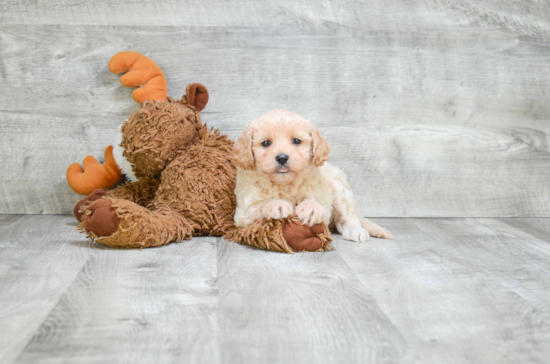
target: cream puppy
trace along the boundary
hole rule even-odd
[[[236,189],[237,206],[234,219],[237,226],[246,226],[255,220],[263,218],[280,219],[295,214],[302,223],[310,226],[319,223],[332,224],[345,239],[359,242],[368,240],[370,236],[382,238],[393,238],[389,232],[359,215],[345,173],[337,167],[324,162],[328,160],[329,148],[328,144],[314,125],[299,114],[284,110],[274,110],[264,114],[252,122],[240,136],[233,147],[237,166]]]

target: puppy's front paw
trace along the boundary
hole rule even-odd
[[[320,223],[324,222],[327,217],[325,210],[317,201],[310,199],[306,199],[297,206],[295,211],[298,218],[303,224],[310,226]]]
[[[272,200],[266,203],[262,209],[262,214],[264,218],[273,219],[280,219],[285,218],[289,216],[293,213],[293,205],[289,201],[278,199]]]
[[[347,228],[343,227],[342,229],[341,227],[341,233],[342,237],[346,240],[358,242],[365,242],[369,240],[369,234],[367,230],[361,227],[362,228]]]

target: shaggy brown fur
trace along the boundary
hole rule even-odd
[[[131,248],[157,246],[175,241],[203,235],[222,236],[230,240],[264,249],[286,252],[309,250],[325,251],[330,249],[330,234],[327,227],[323,225],[310,228],[286,219],[257,221],[244,228],[235,228],[233,220],[236,204],[234,193],[236,170],[232,154],[233,142],[226,136],[202,124],[198,109],[204,107],[206,87],[194,83],[188,86],[187,93],[195,95],[194,100],[201,103],[197,108],[185,95],[180,101],[169,98],[163,102],[143,103],[139,111],[131,115],[122,127],[124,156],[132,165],[139,182],[129,182],[105,193],[97,191],[81,201],[75,211],[75,215],[82,221],[79,227],[91,238],[104,245]]]

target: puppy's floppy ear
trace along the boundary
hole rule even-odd
[[[254,169],[254,158],[252,150],[252,139],[253,131],[250,127],[243,131],[235,143],[233,148],[235,161],[237,166],[242,168],[246,170],[250,170]]]
[[[204,109],[209,99],[209,94],[207,89],[204,85],[197,83],[187,85],[186,92],[189,104],[193,106],[196,111],[200,111]]]
[[[318,129],[314,129],[311,133],[312,139],[312,152],[313,160],[314,164],[318,167],[322,166],[325,161],[328,161],[328,158],[330,149],[328,143],[322,136]]]

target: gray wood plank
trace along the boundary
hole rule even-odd
[[[216,256],[216,238],[202,238],[165,246],[159,249],[129,250],[102,249],[98,244],[91,257],[17,359],[16,363],[85,363],[161,363],[169,362],[186,363],[220,363],[218,335],[218,302]]]
[[[98,113],[96,120],[90,123],[87,116],[66,114],[62,116],[40,116],[17,112],[0,114],[0,159],[6,167],[0,178],[0,212],[14,212],[26,214],[52,214],[57,213],[72,214],[72,208],[83,196],[78,195],[71,190],[67,183],[65,175],[67,167],[74,162],[82,162],[80,156],[93,154],[102,162],[104,148],[112,142],[114,133],[112,121]],[[14,133],[14,130],[21,130],[23,134]]]
[[[530,218],[526,219],[499,219],[497,224],[499,224],[499,231],[504,231],[511,234],[525,241],[548,251],[550,251],[550,219],[544,218]],[[487,224],[484,220],[480,220],[485,224]],[[512,228],[507,228],[508,225]]]
[[[456,11],[450,5],[435,1],[413,2],[402,0],[391,0],[351,1],[342,0],[324,1],[309,0],[295,1],[261,2],[250,0],[237,0],[230,3],[220,0],[201,2],[185,0],[168,0],[161,2],[137,0],[129,4],[106,0],[88,1],[66,0],[51,0],[46,3],[26,1],[4,0],[0,5],[0,24],[45,24],[158,26],[275,27],[295,27],[306,28],[315,27],[334,28],[342,26],[361,29],[384,29],[396,27],[418,29],[417,27],[432,28],[448,21],[449,16],[440,16],[448,13],[468,16],[468,11]],[[520,19],[529,16],[535,16],[537,21],[544,22],[543,14],[545,9],[542,5],[530,4],[532,6],[523,6],[513,14]],[[490,13],[506,12],[506,4],[497,4],[496,9],[487,9]],[[410,16],[417,13],[417,19]]]
[[[31,339],[36,331],[85,264],[90,254],[91,243],[85,241],[82,235],[73,230],[76,225],[74,217],[58,216],[44,216],[0,215],[0,363],[10,363],[15,359]]]
[[[340,254],[381,308],[409,341],[413,357],[419,362],[456,363],[474,362],[493,363],[515,363],[520,362],[545,363],[550,353],[550,295],[547,282],[550,278],[550,255],[547,251],[501,231],[472,219],[380,219],[378,222],[392,231],[396,238],[392,241],[373,239],[365,244],[352,243],[336,239],[334,243]]]
[[[220,299],[221,355],[227,363],[254,363],[258,362],[281,363],[367,363],[398,362],[407,357],[407,341],[380,310],[336,251],[324,253],[309,253],[290,255],[263,251],[221,240],[218,247],[219,291]]]
[[[0,4],[0,24],[45,24],[159,26],[205,26],[230,27],[235,26],[258,27],[298,27],[303,28],[316,27],[333,28],[342,26],[359,29],[372,29],[415,30],[420,28],[434,30],[446,26],[466,25],[473,28],[507,29],[526,35],[548,35],[550,31],[550,11],[545,1],[493,0],[480,2],[473,0],[430,0],[420,1],[392,0],[352,1],[341,0],[323,1],[309,0],[295,1],[259,2],[251,0],[237,0],[230,3],[220,0],[201,2],[186,0],[167,0],[162,2],[137,0],[130,4],[103,0],[90,1],[72,0],[51,0],[44,2],[5,0]]]
[[[395,240],[372,239],[366,244],[348,242],[335,235],[334,250],[327,253],[282,254],[263,251],[213,238],[201,238],[153,249],[135,250],[108,249],[88,242],[74,230],[73,218],[68,216],[44,216],[0,215],[0,362],[42,363],[169,362],[361,362],[514,363],[518,362],[545,363],[550,353],[550,252],[547,248],[547,219],[376,219],[395,234]]]
[[[437,30],[423,27],[407,29],[378,3],[371,10],[388,24],[387,29],[355,29],[336,22],[334,27],[231,27],[197,27],[29,25],[0,25],[0,81],[11,86],[0,89],[0,157],[5,168],[0,178],[0,213],[70,213],[78,197],[66,187],[64,169],[89,153],[101,158],[104,147],[112,142],[118,126],[135,106],[129,94],[107,70],[108,58],[124,48],[148,53],[166,73],[171,95],[180,96],[188,82],[201,82],[208,86],[212,98],[202,117],[234,139],[251,119],[272,108],[287,108],[300,112],[319,125],[332,146],[331,159],[348,173],[364,216],[468,216],[481,217],[550,216],[550,191],[544,186],[550,175],[546,136],[550,131],[550,107],[546,101],[550,83],[548,37],[541,37],[534,29],[529,36],[512,27],[489,30],[473,21],[475,12],[438,14],[449,21]],[[413,19],[437,18],[416,8]],[[546,24],[539,19],[534,23],[542,33]],[[537,5],[530,5],[521,11],[535,12]],[[438,5],[429,5],[423,10],[439,9]]]

